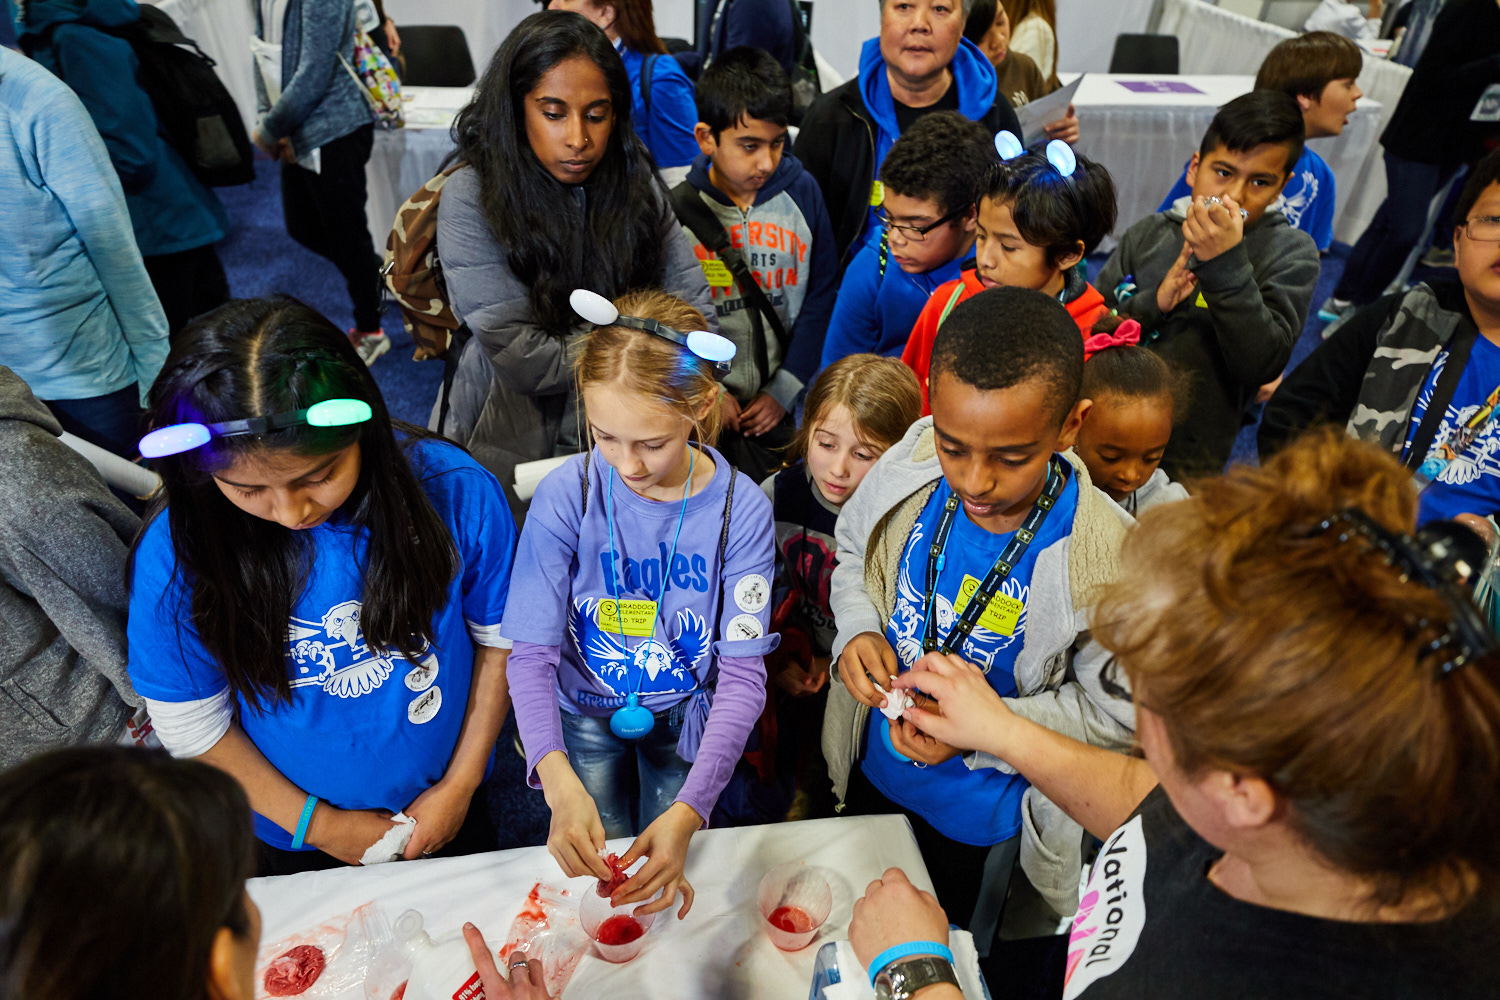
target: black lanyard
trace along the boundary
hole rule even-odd
[[[936,640],[932,609],[938,581],[945,558],[946,543],[961,500],[952,493],[945,503],[930,550],[927,564],[923,627],[923,651],[950,653],[968,636],[998,590],[1023,558],[1031,542],[1065,488],[1067,478],[1065,466],[1054,457],[1049,461],[1047,482],[1024,521],[995,562],[962,614],[939,646]]]

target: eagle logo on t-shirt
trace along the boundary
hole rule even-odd
[[[703,617],[688,609],[679,610],[675,616],[676,636],[665,640],[655,636],[638,640],[631,646],[629,638],[601,630],[594,622],[599,600],[587,598],[575,600],[569,616],[569,634],[589,672],[617,691],[626,691],[635,686],[648,693],[689,689],[695,685],[694,673],[711,646],[709,627]],[[639,683],[632,679],[644,677]]]
[[[399,651],[372,649],[366,642],[360,627],[361,601],[349,600],[330,607],[318,622],[292,617],[289,625],[288,654],[296,673],[290,682],[293,688],[315,686],[338,698],[356,698],[380,688],[396,669],[396,660],[401,658]],[[437,656],[425,645],[408,686],[415,691],[427,691],[438,671]]]

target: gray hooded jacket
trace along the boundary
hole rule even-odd
[[[1098,588],[1113,581],[1118,572],[1120,547],[1132,519],[1091,483],[1085,465],[1070,452],[1065,454],[1078,478],[1078,504],[1071,533],[1038,553],[1031,579],[1026,631],[1013,668],[1019,697],[1004,699],[1014,712],[1051,729],[1093,745],[1124,750],[1133,744],[1134,704],[1107,692],[1100,680],[1110,655],[1090,636],[1088,619]],[[884,453],[842,510],[837,525],[838,561],[831,579],[830,604],[839,628],[832,652],[835,662],[848,641],[864,631],[883,634],[895,603],[897,567],[912,528],[942,476],[930,416],[915,422],[901,441]],[[1076,910],[1083,830],[1032,786],[1023,796],[1020,862],[1029,880],[1058,914]],[[857,762],[870,710],[847,691],[834,671],[821,741],[836,794],[843,802],[851,769]],[[1008,764],[983,752],[970,752],[963,758],[969,768],[993,767],[1014,773]]]
[[[84,742],[113,742],[121,736],[133,708],[141,705],[126,672],[126,556],[140,521],[111,494],[90,463],[57,439],[63,428],[16,374],[0,366],[0,768],[10,766],[47,749]]]
[[[533,321],[528,290],[513,274],[482,210],[478,175],[467,166],[454,172],[444,185],[437,229],[438,248],[452,308],[474,335],[460,356],[449,399],[450,408],[442,433],[464,446],[499,479],[515,509],[520,506],[514,494],[514,465],[581,451],[583,434],[574,389],[571,348],[591,328],[580,320],[565,340],[549,334]],[[661,236],[666,248],[663,288],[689,303],[706,317],[710,330],[718,330],[709,288],[688,238],[667,207],[667,223]],[[441,397],[433,410],[431,427],[436,430]],[[583,187],[576,187],[575,196],[582,211]]]

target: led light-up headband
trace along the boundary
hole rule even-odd
[[[139,441],[139,451],[144,458],[157,458],[181,453],[203,446],[213,438],[262,434],[301,424],[317,427],[335,427],[363,423],[372,419],[373,411],[369,404],[359,399],[341,398],[322,401],[307,408],[291,412],[209,424],[197,423],[180,423],[152,430]]]
[[[613,303],[596,293],[585,289],[575,289],[570,295],[570,305],[579,316],[597,326],[619,325],[641,330],[658,336],[682,347],[698,358],[709,363],[715,379],[721,381],[730,373],[732,360],[737,352],[736,344],[721,335],[701,330],[682,332],[651,319],[621,315]]]
[[[1061,140],[1055,139],[1048,142],[1044,150],[1045,158],[1062,177],[1071,178],[1076,169],[1076,157],[1069,145]],[[1003,130],[995,135],[994,142],[996,150],[1002,161],[1010,161],[1028,152],[1014,133]]]

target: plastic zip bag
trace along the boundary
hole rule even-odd
[[[392,931],[384,912],[373,901],[308,930],[290,935],[261,948],[258,956],[256,975],[256,1000],[270,1000],[275,997],[334,998],[364,983],[370,963],[376,954],[389,948],[392,942]]]
[[[499,953],[502,967],[508,965],[510,956],[516,951],[522,951],[528,959],[541,961],[544,969],[546,991],[553,996],[561,995],[581,959],[591,946],[591,941],[580,925],[578,904],[570,892],[537,882],[528,895],[525,906],[512,923],[505,945]]]

